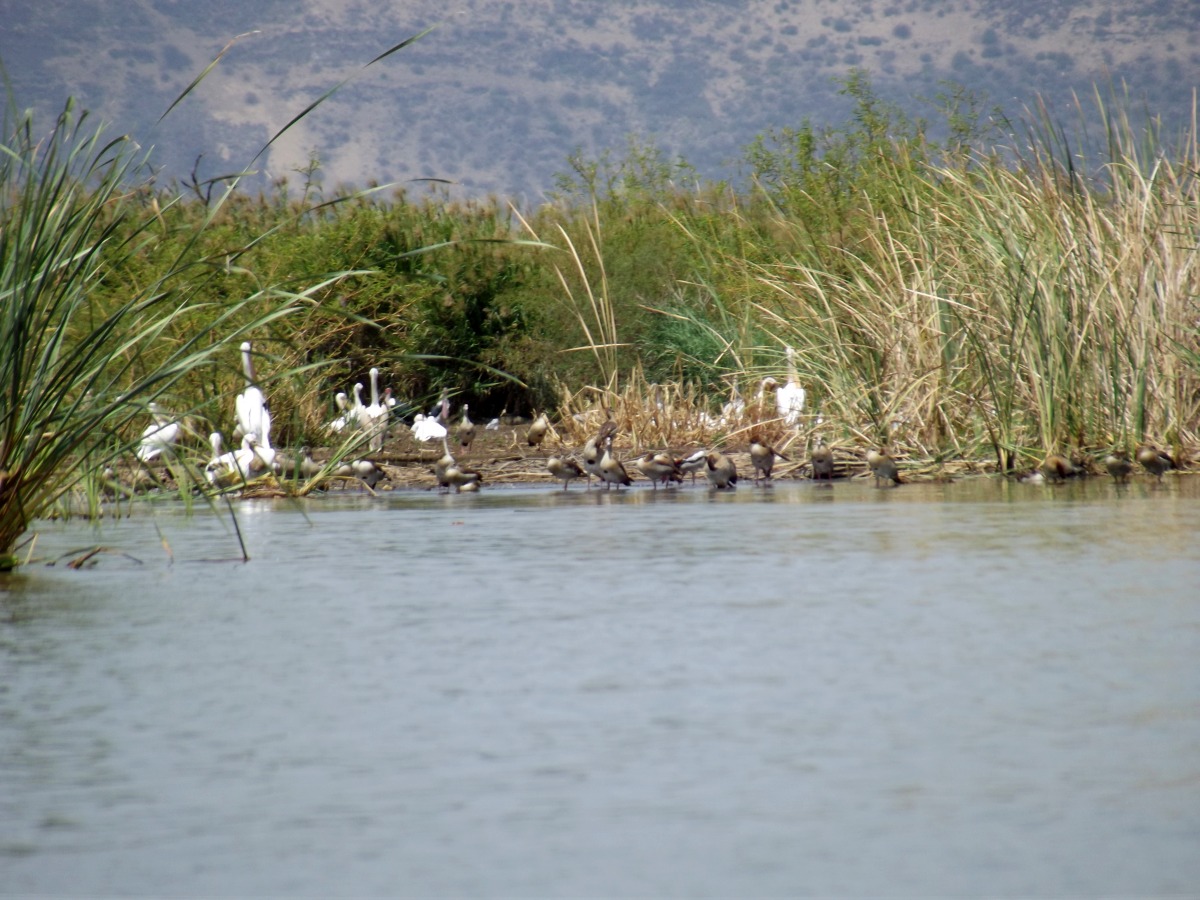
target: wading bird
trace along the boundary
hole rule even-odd
[[[678,464],[674,458],[665,453],[658,453],[648,452],[643,456],[638,458],[635,465],[639,472],[651,481],[652,485],[655,491],[660,480],[666,488],[671,481],[683,482],[683,475]]]
[[[755,474],[753,480],[757,483],[760,473],[765,481],[770,481],[776,457],[788,461],[788,457],[763,441],[758,435],[751,435],[750,448],[751,461]]]
[[[421,442],[427,442],[436,440],[446,437],[447,429],[434,419],[418,413],[415,418],[411,429],[414,439]]]
[[[252,355],[252,345],[248,340],[239,345],[247,387],[235,397],[235,408],[237,423],[236,436],[242,438],[252,433],[264,447],[270,448],[271,418],[265,395],[257,384]]]
[[[694,485],[697,473],[704,470],[707,465],[707,450],[700,449],[688,456],[675,460],[682,474],[690,474]]]
[[[706,455],[706,477],[711,489],[722,490],[735,488],[738,480],[736,465],[729,457],[719,451],[715,450]]]
[[[1132,469],[1132,464],[1127,453],[1120,450],[1114,450],[1107,454],[1104,460],[1105,469],[1117,484],[1125,484],[1129,482]]]
[[[799,421],[805,405],[806,393],[804,388],[800,386],[795,365],[795,351],[791,346],[786,346],[787,374],[785,384],[777,387],[775,395],[777,413],[789,425],[796,425]]]
[[[576,478],[585,477],[587,474],[579,464],[572,459],[555,456],[550,456],[547,460],[547,468],[553,477],[562,481],[564,492],[568,489],[570,481]]]
[[[369,447],[372,452],[378,452],[382,449],[387,429],[387,422],[390,410],[381,400],[378,387],[379,368],[373,366],[369,371],[371,391],[371,405],[359,409],[359,418],[361,427],[368,435]]]
[[[875,480],[876,487],[880,487],[881,483],[890,481],[894,486],[903,483],[899,474],[896,462],[887,449],[882,447],[868,450],[867,455],[867,462],[870,470]]]
[[[526,438],[528,446],[533,447],[540,447],[544,440],[549,429],[549,421],[544,411],[534,420],[527,432]]]
[[[610,436],[605,440],[604,450],[599,463],[600,478],[605,484],[605,489],[611,489],[612,485],[623,486],[630,486],[632,482],[623,464],[612,454],[612,437]]]
[[[468,404],[464,402],[462,410],[462,419],[457,430],[457,437],[460,445],[464,451],[468,451],[475,438],[477,431],[476,424],[469,419],[468,412]]]
[[[1039,469],[1045,482],[1053,484],[1062,483],[1067,478],[1076,474],[1076,470],[1071,461],[1061,454],[1052,453],[1047,455],[1040,465]]]
[[[1166,471],[1177,468],[1176,462],[1170,454],[1152,445],[1144,444],[1137,449],[1136,457],[1138,462],[1149,474],[1154,475],[1160,482]]]
[[[832,480],[834,472],[834,460],[832,452],[825,444],[822,439],[818,439],[817,445],[811,453],[810,461],[814,480]]]

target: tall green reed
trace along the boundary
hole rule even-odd
[[[232,271],[237,257],[264,235],[214,258],[199,251],[199,236],[216,222],[241,178],[234,176],[162,265],[122,298],[98,301],[112,272],[136,270],[139,255],[162,239],[163,210],[156,197],[146,203],[149,174],[144,155],[129,136],[110,138],[69,100],[48,135],[38,134],[31,114],[7,110],[0,158],[0,568],[13,568],[19,561],[13,551],[28,526],[76,486],[96,480],[95,472],[137,443],[130,424],[145,414],[148,405],[200,370],[216,368],[240,340],[290,315],[347,273],[334,273],[301,288],[266,284],[232,299],[212,287]],[[263,150],[338,89],[340,83],[307,107],[272,138]],[[374,64],[417,39],[418,35],[390,48],[367,65]],[[212,65],[185,90],[172,108],[198,85]]]

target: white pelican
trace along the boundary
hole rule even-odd
[[[167,452],[172,452],[180,437],[181,427],[179,423],[170,419],[161,409],[156,402],[149,403],[149,410],[154,422],[144,429],[141,442],[136,452],[137,458],[143,463],[147,463]]]
[[[800,386],[795,365],[795,350],[790,346],[786,346],[787,366],[787,379],[785,384],[777,387],[775,396],[778,415],[789,425],[796,425],[799,421],[804,409],[806,394],[805,390]]]
[[[342,433],[350,424],[350,406],[347,394],[339,390],[335,397],[335,401],[339,414],[335,419],[331,421],[327,427],[332,433]]]
[[[270,437],[271,419],[265,396],[256,383],[250,341],[244,341],[240,347],[247,386],[235,399],[235,405],[238,433],[243,437],[248,434],[256,435],[262,446],[270,448]]]
[[[251,473],[256,476],[267,472],[277,473],[276,451],[268,444],[264,444],[255,434],[252,433],[243,437],[242,450],[248,449],[251,454],[249,462],[249,468]]]
[[[423,442],[438,440],[446,436],[447,429],[434,419],[418,413],[411,428],[414,439]]]
[[[737,426],[742,420],[745,413],[746,403],[741,395],[736,382],[731,382],[730,400],[723,405],[721,413],[715,424],[721,427]]]
[[[358,428],[365,427],[365,407],[362,401],[363,384],[360,381],[353,386],[353,399],[348,412],[348,420],[354,428]]]
[[[251,435],[243,436],[243,446],[235,451],[222,452],[222,435],[215,431],[210,434],[210,442],[213,454],[205,470],[206,479],[213,485],[224,486],[249,479],[255,456],[253,448],[247,443],[255,436]]]
[[[371,404],[360,411],[360,421],[369,438],[369,445],[372,452],[378,452],[382,449],[387,428],[387,421],[390,409],[380,401],[378,386],[379,369],[373,366],[370,370],[371,398]]]

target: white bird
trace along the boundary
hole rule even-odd
[[[365,427],[365,407],[362,401],[362,396],[363,386],[360,381],[353,386],[353,400],[350,407],[348,415],[349,421],[354,428]]]
[[[804,388],[800,386],[795,365],[795,350],[790,346],[786,346],[787,366],[787,378],[786,383],[776,388],[776,407],[778,414],[789,425],[796,425],[799,421],[804,409],[806,394]]]
[[[739,390],[736,382],[731,382],[730,400],[723,405],[720,417],[713,423],[718,427],[724,427],[735,426],[741,423],[745,413],[746,403]]]
[[[270,447],[270,437],[271,419],[265,396],[256,383],[250,341],[244,341],[240,347],[247,387],[235,398],[235,406],[238,434],[243,437],[253,433],[264,447]]]
[[[243,437],[243,449],[249,449],[250,453],[249,470],[255,476],[268,472],[277,473],[276,451],[268,445],[263,444],[255,434],[252,433]]]
[[[706,470],[708,450],[701,449],[688,456],[677,461],[678,466],[681,472],[692,476],[692,483],[695,483],[697,473]]]
[[[418,413],[411,428],[414,439],[423,442],[433,441],[445,437],[448,430],[435,419]]]
[[[205,469],[206,479],[213,485],[224,486],[249,479],[255,455],[253,449],[247,442],[255,436],[249,435],[243,436],[243,446],[235,451],[222,452],[222,435],[218,432],[212,432],[209,437],[213,455]]]
[[[491,431],[495,431],[499,430],[500,426],[500,419],[497,417],[489,421],[485,426],[485,430]]]
[[[370,370],[371,394],[372,401],[369,406],[365,407],[360,415],[360,420],[369,437],[369,446],[372,452],[378,452],[382,449],[387,428],[387,421],[390,409],[380,401],[378,386],[379,369],[373,366]]]
[[[178,442],[181,431],[180,424],[170,419],[155,402],[151,402],[148,407],[154,422],[144,429],[141,442],[136,452],[137,458],[143,463],[147,463],[166,452],[170,453]]]
[[[340,414],[327,426],[330,431],[334,433],[342,433],[349,425],[349,414],[350,406],[347,394],[339,390],[335,397],[335,403]]]

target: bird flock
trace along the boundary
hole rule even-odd
[[[610,409],[601,405],[606,419],[575,453],[568,453],[545,411],[535,414],[524,433],[524,444],[537,453],[552,438],[558,447],[545,457],[545,472],[567,492],[572,481],[583,481],[589,491],[594,478],[603,491],[633,486],[632,469],[656,491],[695,482],[701,474],[710,490],[725,491],[738,487],[739,471],[733,456],[715,447],[676,454],[663,448],[622,460],[613,448],[619,432]],[[343,437],[347,447],[365,447],[373,454],[381,453],[393,427],[407,429],[417,444],[440,443],[444,452],[429,469],[441,491],[477,492],[484,483],[483,473],[454,457],[451,442],[462,455],[468,455],[481,432],[499,430],[505,413],[480,426],[470,418],[469,405],[463,402],[457,423],[451,423],[448,391],[428,413],[417,412],[405,426],[391,388],[380,389],[380,369],[369,369],[370,403],[362,402],[366,387],[361,381],[334,396],[335,417],[324,426],[331,437]],[[313,458],[311,447],[304,447],[293,461],[276,452],[271,440],[272,419],[268,401],[256,375],[252,344],[247,340],[239,345],[245,385],[234,399],[233,447],[227,449],[222,431],[214,430],[208,436],[210,455],[203,468],[204,478],[214,487],[242,486],[262,476],[289,472],[307,480],[330,478],[356,479],[372,488],[389,477],[384,466],[366,458],[322,464]],[[782,423],[798,438],[807,396],[796,373],[795,350],[787,347],[785,381],[764,377],[750,410],[734,383],[719,416],[706,423],[715,430],[740,425],[749,412],[767,413],[771,405],[768,394],[774,394],[774,424]],[[173,457],[187,429],[154,401],[147,406],[152,421],[143,432],[134,456],[142,470]],[[1135,464],[1160,481],[1166,472],[1179,467],[1172,455],[1151,444],[1143,444],[1132,457],[1115,449],[1103,459],[1103,467],[1118,484],[1129,483]],[[757,424],[749,428],[749,472],[755,484],[770,484],[778,461],[793,462],[785,449],[771,445]],[[866,452],[867,469],[877,488],[904,484],[898,462],[886,446],[874,446]],[[1058,484],[1087,470],[1059,453],[1051,453],[1024,480]],[[833,451],[818,434],[806,460],[813,480],[832,481],[838,473]]]

